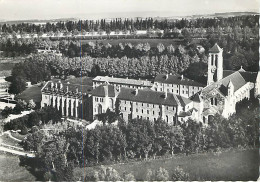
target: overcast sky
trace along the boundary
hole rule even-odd
[[[39,19],[62,18],[66,18],[75,17],[88,19],[93,18],[123,16],[135,16],[133,15],[141,16],[143,12],[143,16],[169,16],[182,15],[203,14],[219,12],[238,11],[259,11],[259,0],[0,0],[0,19],[10,20],[27,19]]]

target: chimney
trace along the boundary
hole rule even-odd
[[[168,79],[169,75],[167,73],[166,75],[166,79]]]
[[[136,88],[135,91],[135,95],[139,94],[138,93],[138,88]]]
[[[69,87],[67,85],[66,90],[68,94],[69,91]]]
[[[182,81],[184,77],[182,76],[184,75],[181,75],[181,79]]]
[[[167,98],[168,94],[167,90],[166,92],[165,90],[165,100]]]
[[[76,93],[78,93],[78,87],[76,87]]]
[[[52,81],[51,83],[51,88],[55,87],[54,86],[54,83]]]
[[[104,88],[105,96],[106,97],[108,97],[108,85],[106,85],[102,88]]]

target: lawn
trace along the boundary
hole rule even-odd
[[[24,167],[20,166],[20,163],[19,158],[20,157],[9,154],[5,154],[1,152],[0,153],[0,181],[34,181],[37,179]]]
[[[36,104],[40,104],[42,98],[41,95],[41,91],[40,91],[42,87],[37,85],[34,85],[30,87],[25,90],[20,94],[16,97],[19,99],[25,100],[27,102],[32,99],[33,99]]]
[[[0,136],[0,142],[4,143],[5,144],[12,145],[13,146],[20,147],[19,142],[14,140],[15,139],[10,138],[7,134],[3,134],[5,135]]]
[[[251,180],[255,181],[259,175],[259,153],[257,149],[250,149],[243,151],[234,151],[224,152],[218,156],[212,153],[200,154],[196,154],[188,156],[182,156],[174,158],[166,159],[160,159],[147,161],[126,163],[127,164],[116,164],[111,166],[118,171],[121,176],[125,172],[133,174],[137,180],[145,180],[146,173],[148,169],[156,170],[160,167],[164,168],[168,170],[170,177],[172,174],[172,172],[175,167],[179,166],[189,173],[191,180],[216,180],[214,181],[223,180],[237,180],[246,181]],[[94,169],[90,167],[84,170],[90,173]],[[77,168],[77,174],[80,174],[78,169]]]

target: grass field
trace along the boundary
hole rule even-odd
[[[18,156],[14,156],[10,154],[5,154],[0,152],[0,181],[35,181],[36,178],[24,167],[22,167],[18,164],[20,164],[19,158]]]
[[[167,169],[170,177],[175,167],[179,166],[183,169],[190,174],[190,180],[229,180],[237,180],[246,181],[251,180],[255,181],[259,175],[259,153],[257,149],[249,149],[244,151],[234,151],[224,152],[218,156],[212,153],[191,155],[189,156],[182,156],[170,159],[161,159],[139,162],[135,162],[123,164],[116,164],[111,166],[119,172],[122,177],[123,172],[131,173],[135,176],[136,180],[145,180],[146,173],[148,169],[156,170],[160,167]],[[88,173],[92,173],[91,172],[94,168],[90,167],[84,170]],[[80,174],[80,170],[77,168],[77,174]]]
[[[33,99],[36,104],[39,104],[40,103],[42,98],[41,97],[41,91],[40,91],[42,87],[37,85],[34,85],[30,87],[25,90],[20,94],[16,97],[19,99],[25,100],[27,102],[32,99]]]

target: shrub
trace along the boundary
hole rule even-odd
[[[185,172],[184,171],[183,169],[178,166],[173,172],[172,176],[172,180],[175,181],[185,181],[189,180],[189,174]]]

